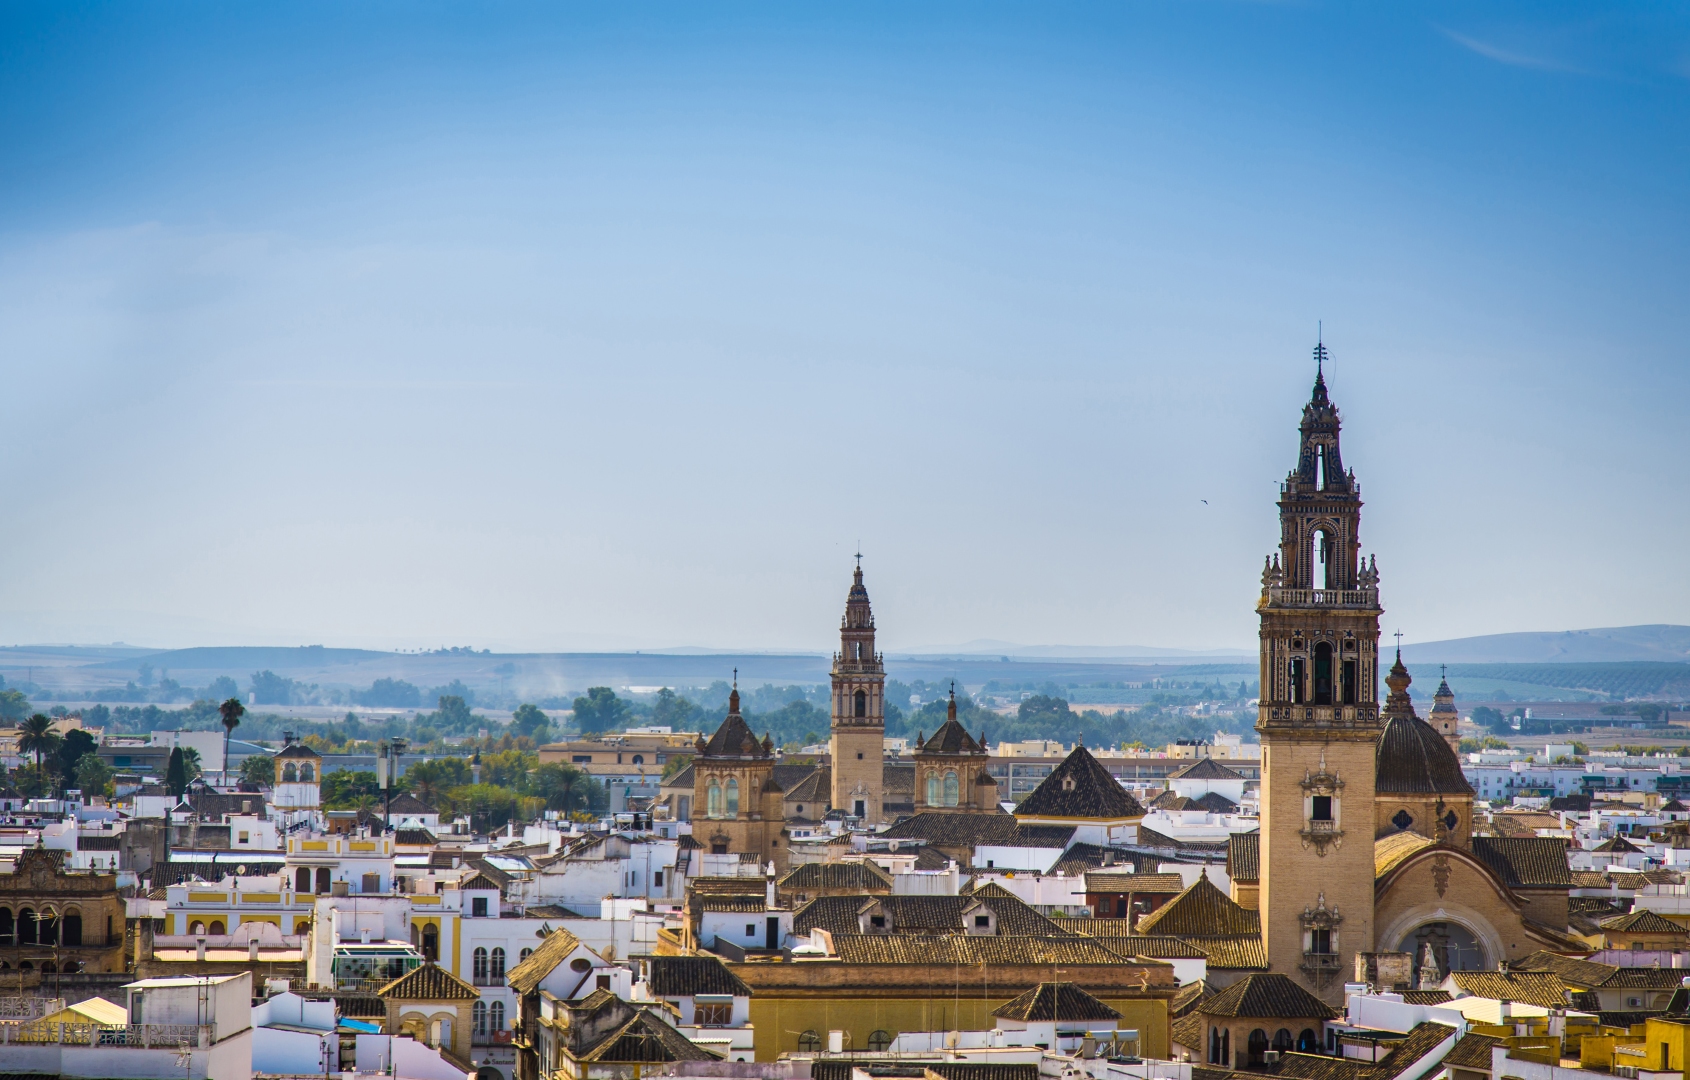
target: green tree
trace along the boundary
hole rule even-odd
[[[567,811],[589,804],[592,781],[586,773],[572,765],[563,763],[547,763],[538,766],[532,773],[531,789],[536,796],[545,800],[546,808]]]
[[[258,704],[279,704],[284,705],[293,703],[298,685],[294,680],[278,675],[271,671],[265,670],[250,675],[251,688]]]
[[[528,736],[539,742],[543,733],[550,729],[551,719],[535,705],[526,703],[519,706],[513,715],[510,727],[510,733],[519,736]]]
[[[87,755],[95,753],[97,744],[93,736],[85,730],[72,728],[61,737],[56,754],[56,771],[61,777],[74,778],[80,761]]]
[[[185,792],[190,779],[183,748],[179,746],[172,749],[168,758],[165,781],[167,789],[172,796],[179,799]]]
[[[358,771],[340,769],[323,776],[319,787],[323,806],[328,809],[354,809],[362,797],[379,798],[382,793],[378,786],[376,773],[370,770]]]
[[[241,719],[245,712],[245,708],[237,697],[228,697],[219,707],[220,720],[225,733],[224,743],[223,766],[221,773],[221,783],[227,784],[227,766],[229,746],[233,730],[240,725]]]
[[[78,788],[83,791],[85,797],[91,794],[102,795],[110,794],[113,771],[95,754],[85,754],[80,759],[73,775]]]
[[[1072,711],[1067,701],[1061,697],[1039,694],[1023,700],[1018,707],[1017,719],[1025,724],[1061,724],[1066,722],[1072,717]]]
[[[24,720],[20,726],[21,730],[18,746],[21,754],[33,754],[38,773],[44,772],[43,763],[45,757],[57,752],[61,736],[51,730],[53,719],[43,713],[36,713]]]
[[[30,714],[31,704],[27,697],[20,691],[13,689],[8,689],[0,692],[0,720],[11,722],[21,721]]]
[[[188,782],[203,775],[203,764],[198,750],[187,746],[183,751],[183,757],[187,774]]]
[[[273,788],[275,784],[275,759],[267,753],[255,753],[245,758],[241,763],[238,775],[238,783],[259,788]],[[323,777],[322,781],[325,788],[328,782],[328,777]],[[329,775],[338,775],[346,770],[341,770]]]
[[[574,698],[573,711],[577,729],[583,733],[615,730],[625,726],[629,710],[629,703],[617,697],[610,687],[591,687],[585,696]]]

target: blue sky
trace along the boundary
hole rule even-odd
[[[12,4],[0,10],[0,471],[12,526],[0,536],[0,640],[481,645],[494,648],[825,647],[860,542],[885,642],[894,648],[988,638],[1031,643],[1249,646],[1260,561],[1276,542],[1275,486],[1291,465],[1317,321],[1325,334],[1390,623],[1411,641],[1502,631],[1690,621],[1684,404],[1690,375],[1690,14],[1671,6],[1221,4],[1016,5]]]

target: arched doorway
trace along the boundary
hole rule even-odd
[[[1485,947],[1474,933],[1466,927],[1455,921],[1441,921],[1422,924],[1401,938],[1397,951],[1412,953],[1414,957],[1414,980],[1417,987],[1439,984],[1451,971],[1468,971],[1487,970],[1492,966]]]

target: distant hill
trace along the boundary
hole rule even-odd
[[[1404,661],[1419,665],[1439,663],[1458,664],[1624,663],[1645,661],[1675,663],[1690,662],[1690,625],[1657,624],[1554,632],[1520,632],[1430,642],[1403,646]]]

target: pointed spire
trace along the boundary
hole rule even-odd
[[[947,719],[954,722],[956,719],[956,706],[955,683],[952,679],[947,710]]]
[[[730,693],[728,711],[730,715],[736,715],[740,713],[740,696],[737,687],[737,668],[734,668],[732,689]]]

